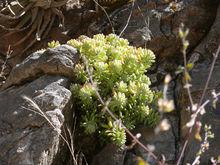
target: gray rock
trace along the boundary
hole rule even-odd
[[[112,21],[113,27],[118,35],[123,31],[125,27],[124,33],[122,33],[122,37],[127,38],[132,45],[139,47],[139,46],[148,48],[155,52],[155,53],[160,60],[167,57],[174,57],[178,59],[179,55],[180,55],[181,43],[179,40],[178,33],[180,25],[182,22],[188,29],[189,27],[190,31],[188,38],[190,42],[190,50],[196,46],[207,33],[215,18],[218,0],[212,0],[214,1],[206,0],[185,0],[181,1],[180,6],[180,10],[173,12],[166,10],[170,4],[166,1],[162,1],[166,4],[163,4],[159,1],[149,1],[149,2],[142,0],[136,0],[133,10],[133,13],[130,20],[128,20],[131,10],[131,4],[130,4],[118,9],[111,13],[109,15]],[[93,22],[88,30],[88,34],[91,36],[95,33],[111,33],[112,28],[109,20],[105,18],[98,21]]]
[[[169,115],[170,116],[167,115],[166,117],[169,121],[171,125],[171,127],[168,131],[162,132],[157,133],[159,134],[155,134],[154,129],[152,128],[141,127],[134,132],[142,133],[140,134],[142,135],[140,139],[142,143],[146,146],[151,146],[156,149],[152,152],[160,159],[162,155],[164,155],[167,163],[171,164],[176,158],[176,142],[178,138],[178,122],[177,117],[176,117]],[[157,164],[153,158],[149,156],[149,154],[144,151],[141,147],[137,145],[135,149],[135,152],[138,154],[135,156],[139,156],[141,157],[149,163],[152,164]]]
[[[30,83],[19,87],[13,87],[1,92],[0,93],[0,151],[1,149],[0,158],[2,164],[34,164],[51,164],[57,153],[59,144],[61,139],[58,133],[61,133],[61,128],[64,122],[64,112],[69,109],[71,93],[67,88],[69,86],[67,78],[60,76],[43,76]],[[48,123],[45,118],[30,110],[36,110],[31,104],[21,97],[24,95],[32,99],[44,113],[50,121],[53,127]]]
[[[59,161],[63,161],[62,159],[58,159],[64,152],[63,141],[60,136],[64,122],[67,124],[73,120],[72,113],[71,93],[68,89],[70,85],[70,80],[73,76],[73,68],[78,59],[77,50],[67,45],[62,45],[53,49],[49,49],[33,53],[20,64],[15,67],[10,74],[4,86],[4,90],[0,90],[0,161],[1,165],[13,164],[28,165],[33,165],[40,164],[44,165],[55,164],[59,164]]]
[[[62,46],[57,46],[56,48],[39,51],[34,53],[29,56],[21,63],[16,65],[12,70],[10,74],[2,88],[3,89],[5,89],[13,85],[19,85],[20,83],[29,81],[40,75],[46,74],[61,75],[71,78],[73,77],[73,69],[75,64],[78,60],[78,56],[77,51],[76,49],[68,45],[60,45]]]
[[[124,159],[125,154],[124,153],[123,149],[121,149],[115,145],[113,144],[107,144],[101,152],[96,155],[95,155],[93,160],[92,165],[123,165]]]

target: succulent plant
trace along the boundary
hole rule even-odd
[[[98,91],[103,99],[107,101],[111,97],[108,107],[121,122],[129,129],[133,129],[138,124],[143,123],[149,126],[156,124],[158,117],[157,112],[151,109],[151,104],[154,100],[155,92],[152,91],[149,86],[151,83],[149,78],[145,75],[146,71],[154,61],[155,57],[152,51],[147,49],[137,48],[130,46],[127,40],[112,34],[106,36],[99,34],[91,38],[82,36],[76,40],[71,40],[67,43],[78,49],[81,55],[81,63],[77,64],[75,68],[76,81],[72,86],[72,92],[78,108],[83,117],[82,118],[82,125],[85,129],[85,133],[92,133],[96,132],[108,137],[117,144],[121,146],[125,143],[125,133],[124,129],[119,122],[112,121],[107,114],[102,112],[103,106],[99,101],[96,94],[96,90]],[[90,69],[95,86],[89,80],[89,76],[86,70],[86,66]],[[84,58],[86,58],[89,64],[85,64]]]

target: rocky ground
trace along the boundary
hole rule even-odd
[[[166,116],[169,120],[172,126],[169,131],[154,135],[153,129],[141,127],[134,131],[142,133],[141,141],[145,144],[152,144],[156,146],[155,152],[159,157],[163,153],[168,164],[172,164],[176,161],[180,147],[186,133],[183,127],[188,120],[190,115],[186,110],[189,104],[188,97],[183,86],[183,77],[175,73],[179,65],[183,65],[183,57],[181,53],[181,43],[178,37],[178,32],[181,22],[190,30],[188,37],[190,44],[187,54],[187,60],[195,64],[191,71],[193,99],[196,103],[200,99],[213,57],[220,42],[220,5],[218,0],[184,0],[178,3],[176,7],[171,5],[169,1],[157,0],[150,0],[147,4],[146,0],[138,0],[132,3],[107,8],[111,22],[102,11],[97,9],[93,3],[81,0],[69,0],[66,7],[62,9],[65,17],[65,28],[58,28],[58,20],[54,25],[47,37],[33,46],[25,53],[18,53],[26,46],[25,42],[14,50],[16,55],[8,57],[6,52],[10,40],[24,37],[25,33],[15,34],[10,38],[4,39],[5,30],[0,29],[0,64],[3,68],[1,72],[0,105],[0,164],[45,164],[71,164],[69,159],[67,149],[58,133],[67,124],[74,123],[74,114],[72,110],[73,105],[69,88],[70,82],[74,79],[72,67],[77,63],[78,57],[76,50],[66,45],[62,45],[52,49],[36,51],[47,46],[47,41],[58,40],[63,43],[72,38],[77,38],[80,34],[91,36],[97,33],[109,34],[114,29],[115,33],[129,40],[131,45],[145,47],[154,51],[157,57],[156,62],[149,73],[153,88],[161,90],[163,85],[163,80],[166,74],[171,74],[172,80],[169,90],[169,98],[174,99],[176,108],[175,112]],[[127,151],[119,151],[114,145],[110,144],[100,150],[94,138],[81,139],[75,135],[77,150],[81,149],[80,158],[84,152],[88,158],[88,164],[123,165],[133,165],[140,156],[150,162],[149,156],[138,145]],[[201,158],[202,164],[210,164],[210,158],[219,156],[220,145],[219,141],[220,117],[219,103],[217,103],[217,110],[213,109],[211,105],[206,106],[206,112],[201,123],[211,125],[215,138],[210,141],[210,148]],[[219,93],[220,87],[220,56],[216,62],[211,81],[205,99],[210,98],[213,88]],[[187,151],[184,157],[183,164],[193,161],[200,146],[192,137],[188,146]],[[48,117],[52,122],[53,128],[41,116],[30,111],[32,102],[20,97],[24,95],[30,97]],[[0,15],[0,25],[3,20]],[[24,109],[25,106],[30,110]]]

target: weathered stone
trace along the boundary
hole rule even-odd
[[[4,89],[0,93],[0,151],[0,165],[11,164],[28,164],[32,165],[39,164],[45,165],[52,164],[58,164],[66,158],[59,159],[61,154],[66,152],[65,147],[63,147],[63,140],[60,135],[62,131],[63,125],[72,122],[73,118],[71,95],[69,88],[70,84],[70,80],[73,76],[73,69],[78,60],[78,55],[76,49],[67,45],[62,45],[55,48],[36,52],[27,57],[24,61],[13,68],[5,84]],[[26,99],[22,96],[26,96],[30,99]]]
[[[18,85],[22,83],[22,82],[26,82],[31,80],[39,76],[40,75],[46,74],[61,75],[71,78],[73,77],[73,72],[74,66],[77,62],[78,61],[78,57],[77,50],[74,48],[70,46],[66,45],[61,45],[53,49],[49,49],[35,52],[29,56],[21,63],[16,65],[12,70],[10,74],[2,88],[5,89],[13,85]]]
[[[200,41],[206,34],[213,22],[214,21],[218,2],[217,0],[212,1],[206,0],[184,0],[181,7],[181,10],[173,12],[167,10],[169,3],[163,4],[159,2],[150,5],[143,0],[139,0],[135,2],[137,3],[133,9],[132,15],[130,20],[128,20],[131,10],[131,5],[125,6],[109,14],[112,21],[113,27],[118,35],[120,34],[125,27],[124,33],[122,33],[122,37],[127,38],[132,45],[146,47],[152,50],[156,53],[160,59],[170,56],[175,56],[178,60],[178,55],[180,54],[181,44],[179,40],[178,33],[179,28],[181,23],[184,23],[186,27],[190,29],[190,32],[188,37],[190,42],[190,50],[197,45]],[[97,33],[110,33],[112,29],[108,19],[104,18],[91,24],[91,28],[88,30],[90,35]]]
[[[104,147],[104,148],[100,153],[95,156],[94,157],[92,164],[93,165],[123,165],[124,159],[125,154],[123,153],[123,149],[121,149],[115,145],[113,144],[109,144]]]
[[[2,165],[11,164],[28,164],[32,165],[37,164],[52,164],[53,160],[56,156],[59,146],[61,140],[59,134],[64,121],[64,113],[66,110],[70,110],[71,92],[67,89],[69,85],[67,78],[60,76],[42,76],[32,82],[19,87],[13,87],[0,92],[0,141],[0,159]],[[37,113],[32,111],[37,109],[21,96],[26,96],[32,99],[44,113],[50,121],[53,126],[50,125],[46,119]]]
[[[160,159],[163,154],[165,157],[166,162],[170,164],[176,159],[176,148],[177,144],[176,143],[178,139],[178,120],[176,117],[169,115],[166,116],[166,117],[169,121],[171,125],[171,127],[168,131],[162,132],[157,133],[159,134],[155,134],[155,132],[153,128],[140,127],[140,128],[134,131],[141,134],[141,136],[140,141],[146,146],[150,146],[148,145],[154,146],[155,150],[152,152]],[[135,149],[135,153],[137,153],[135,157],[139,156],[140,157],[141,157],[149,163],[152,164],[156,164],[155,160],[139,146],[137,145]]]

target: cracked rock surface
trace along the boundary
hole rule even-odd
[[[62,45],[53,49],[49,49],[35,52],[29,56],[21,63],[16,65],[12,70],[5,83],[2,88],[5,89],[13,85],[18,85],[22,83],[23,82],[29,81],[32,79],[36,78],[36,76],[45,74],[62,75],[71,78],[73,77],[73,69],[75,64],[78,60],[77,50],[74,48],[68,45]]]
[[[11,164],[34,165],[38,164],[47,165],[52,164],[59,154],[62,141],[59,135],[62,131],[62,127],[65,121],[72,120],[70,115],[65,115],[71,113],[71,93],[69,87],[73,72],[72,71],[73,67],[76,62],[77,53],[75,49],[64,44],[53,49],[49,49],[44,52],[36,52],[31,55],[20,64],[13,68],[8,80],[5,85],[4,90],[0,90],[0,165],[6,165]],[[42,117],[37,109],[40,109],[46,117]],[[23,95],[31,99],[24,99]]]

